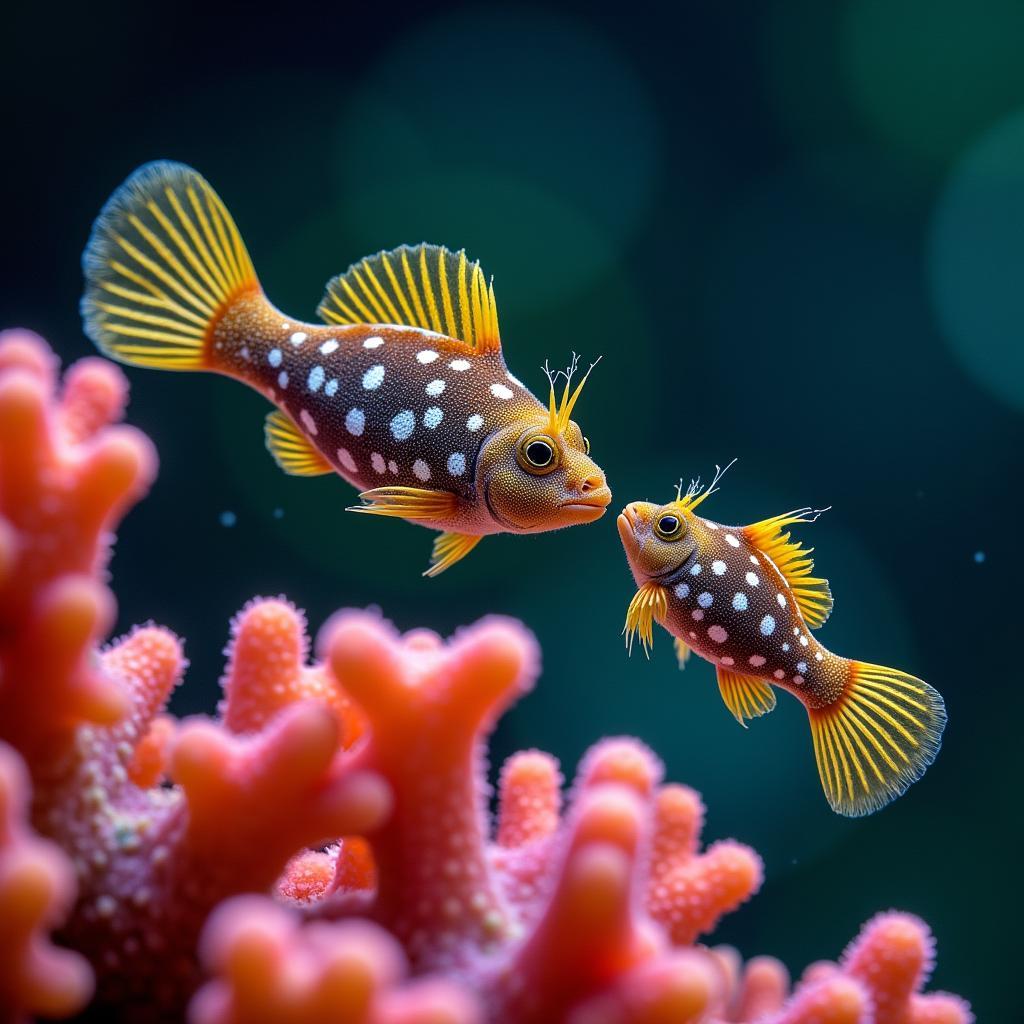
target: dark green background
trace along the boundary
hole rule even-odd
[[[635,498],[668,499],[674,481],[740,458],[705,513],[724,522],[749,522],[805,503],[834,508],[806,533],[837,598],[822,640],[840,653],[906,668],[945,694],[950,720],[942,754],[923,782],[880,815],[852,822],[832,816],[819,790],[804,713],[794,700],[743,732],[721,705],[710,667],[698,661],[680,676],[666,634],[658,633],[653,659],[626,658],[619,630],[632,589],[611,515],[595,525],[540,537],[488,539],[466,562],[434,582],[421,579],[431,535],[408,525],[344,514],[353,493],[338,479],[288,480],[262,450],[263,401],[225,379],[133,371],[130,419],[156,439],[162,462],[157,486],[121,529],[113,570],[122,628],[152,617],[185,635],[193,668],[173,704],[180,713],[213,709],[229,617],[253,594],[288,594],[318,626],[336,606],[377,604],[400,625],[450,630],[490,611],[520,616],[539,635],[546,660],[538,689],[503,719],[492,745],[492,770],[511,750],[534,745],[557,753],[570,773],[587,744],[608,733],[639,735],[665,759],[668,777],[695,785],[709,803],[707,838],[734,836],[757,847],[768,864],[765,890],[715,933],[750,954],[774,952],[794,968],[837,953],[873,911],[899,906],[924,915],[939,938],[937,984],[970,997],[983,1020],[1010,1020],[1019,1010],[1010,947],[1017,930],[1022,562],[1019,547],[1024,391],[1024,4],[917,0],[805,3],[627,5],[601,15],[588,6],[406,9],[399,3],[317,17],[290,3],[273,19],[148,5],[9,12],[2,69],[5,268],[0,323],[36,328],[69,360],[89,352],[77,315],[80,252],[98,207],[137,163],[164,156],[193,163],[212,181],[234,213],[270,297],[290,315],[311,317],[326,279],[366,253],[424,239],[467,249],[495,277],[507,358],[513,372],[540,389],[542,361],[605,355],[577,411],[621,506]]]

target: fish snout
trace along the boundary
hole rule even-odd
[[[636,532],[641,522],[636,503],[631,503],[624,508],[617,518],[617,527],[624,547],[628,554],[636,554],[641,546]]]

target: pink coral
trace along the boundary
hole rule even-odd
[[[118,370],[92,359],[72,369],[58,398],[54,360],[38,339],[18,334],[0,344],[0,737],[15,749],[0,753],[0,920],[4,921],[0,1000],[13,1013],[71,1014],[89,996],[91,963],[98,1007],[123,1019],[179,1019],[187,1003],[194,1024],[340,1019],[385,1024],[566,1021],[571,1024],[773,1020],[925,1024],[967,1021],[968,1010],[951,996],[918,994],[930,957],[930,939],[919,921],[891,915],[874,922],[838,965],[816,965],[792,993],[780,964],[693,944],[761,886],[762,865],[751,849],[730,840],[699,849],[704,810],[696,792],[662,781],[662,764],[634,739],[605,739],[585,755],[564,804],[560,766],[546,753],[531,751],[512,756],[501,773],[497,822],[489,821],[483,744],[499,715],[534,684],[540,659],[533,636],[511,620],[487,618],[445,642],[427,630],[401,635],[376,614],[341,612],[321,631],[321,661],[310,664],[304,617],[284,599],[254,600],[236,619],[218,716],[178,722],[164,708],[185,667],[180,644],[168,631],[149,625],[97,652],[114,603],[103,582],[108,533],[151,478],[156,459],[142,435],[111,423],[123,410],[126,387]],[[31,826],[27,820],[27,768],[32,780]],[[37,880],[11,887],[11,876]]]

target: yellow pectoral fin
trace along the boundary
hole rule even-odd
[[[717,670],[717,678],[724,703],[740,724],[746,728],[746,720],[763,715],[774,709],[776,702],[775,694],[770,685],[759,679],[733,673],[719,666]]]
[[[692,653],[690,647],[682,640],[676,637],[674,644],[680,670],[684,669],[687,662]]]
[[[453,532],[444,532],[434,542],[431,559],[431,566],[422,574],[427,577],[434,577],[440,574],[470,553],[481,540],[482,536],[461,534]]]
[[[347,511],[414,520],[443,521],[452,517],[456,513],[457,498],[450,492],[400,486],[388,486],[365,491],[359,495],[364,505],[348,507]]]
[[[623,630],[626,640],[627,651],[631,654],[634,637],[639,636],[642,647],[647,658],[653,643],[653,621],[662,621],[667,613],[667,591],[658,583],[648,580],[636,592],[627,610],[626,622]]]
[[[311,444],[300,432],[292,420],[281,411],[274,411],[267,415],[265,422],[265,443],[278,466],[289,475],[310,477],[328,474],[334,472],[334,468]]]
[[[811,575],[814,565],[811,555],[813,549],[804,547],[798,542],[790,539],[790,532],[783,532],[788,525],[815,522],[823,510],[803,508],[747,526],[742,531],[750,543],[770,558],[782,574],[792,591],[802,616],[811,628],[818,628],[826,621],[832,609],[833,601],[828,581]]]

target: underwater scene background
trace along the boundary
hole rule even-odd
[[[444,633],[489,611],[518,616],[538,635],[544,657],[540,686],[501,720],[491,759],[534,745],[572,765],[597,735],[635,734],[666,759],[666,774],[703,792],[711,834],[741,838],[764,856],[769,885],[715,933],[750,956],[767,948],[795,968],[841,946],[876,909],[895,905],[927,918],[943,950],[934,985],[969,997],[980,1020],[1010,1020],[1018,1005],[1009,954],[1020,812],[1015,787],[1020,702],[1017,623],[1022,564],[1014,518],[1020,500],[1024,398],[1024,64],[1024,8],[1010,1],[878,0],[831,4],[796,2],[620,9],[387,5],[321,19],[293,5],[272,19],[207,12],[200,21],[143,6],[65,10],[58,35],[46,11],[12,10],[3,70],[7,260],[0,324],[28,326],[52,340],[66,362],[92,351],[79,325],[80,255],[93,217],[112,189],[140,162],[166,156],[198,167],[232,210],[269,297],[285,312],[311,319],[326,280],[363,255],[421,239],[466,249],[494,278],[509,369],[542,394],[541,363],[602,356],[576,414],[610,480],[614,511],[633,499],[667,500],[676,482],[739,458],[705,512],[721,522],[750,522],[805,504],[833,508],[804,532],[837,603],[820,639],[836,652],[913,671],[944,694],[950,718],[941,754],[923,781],[881,814],[853,821],[834,816],[821,796],[803,709],[788,699],[744,733],[721,704],[710,666],[695,660],[680,675],[668,636],[658,632],[651,660],[626,656],[620,630],[633,586],[610,514],[593,526],[531,537],[495,537],[438,580],[421,579],[429,545],[424,531],[344,513],[355,494],[339,479],[287,479],[262,447],[262,399],[213,376],[132,371],[131,420],[158,442],[162,469],[150,496],[124,522],[112,568],[120,601],[118,631],[151,617],[187,637],[191,679],[171,705],[180,714],[213,709],[227,619],[254,594],[287,594],[317,625],[337,607],[377,605],[402,628],[425,625]]]

